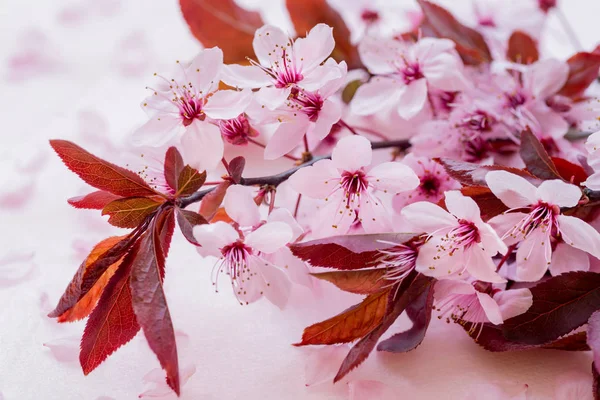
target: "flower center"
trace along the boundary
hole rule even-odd
[[[438,96],[441,107],[446,111],[451,111],[453,108],[454,103],[459,93],[460,92],[448,91],[442,91]]]
[[[370,25],[371,24],[376,23],[380,18],[380,16],[378,12],[374,10],[368,9],[364,9],[361,14],[361,18],[365,23]]]
[[[380,250],[379,251],[382,255],[379,262],[386,267],[389,268],[384,277],[387,280],[397,283],[407,276],[415,267],[419,248],[424,242],[424,238],[417,238],[405,244],[400,244],[382,241],[382,243],[395,244],[391,248]]]
[[[241,296],[246,294],[245,284],[251,277],[255,275],[249,268],[249,260],[253,253],[252,248],[248,247],[240,240],[222,247],[221,252],[222,256],[213,269],[213,283],[218,293],[218,278],[220,273],[224,272],[230,276],[232,286],[235,294],[239,301]],[[239,304],[244,304],[241,300]]]
[[[440,179],[430,172],[426,172],[426,174],[421,177],[420,188],[421,192],[428,197],[433,197],[437,196],[441,185]]]
[[[558,233],[558,225],[557,218],[560,214],[560,209],[558,206],[549,204],[544,202],[540,202],[537,204],[532,206],[530,212],[509,231],[503,236],[505,237],[510,236],[514,238],[524,239],[532,232],[537,229],[542,229],[543,233],[549,230],[551,235]]]
[[[298,68],[296,68],[291,58],[288,58],[287,51],[284,49],[282,53],[282,58],[280,62],[276,62],[273,69],[274,69],[276,80],[275,87],[280,88],[284,88],[299,82],[304,78],[302,74]]]
[[[451,242],[451,248],[450,256],[457,249],[462,247],[466,249],[475,244],[481,241],[480,235],[477,227],[473,222],[461,219],[458,225],[449,232],[446,236],[448,242]]]
[[[552,8],[556,7],[557,3],[557,1],[555,0],[538,0],[538,4],[541,10],[546,13]]]
[[[222,135],[226,141],[234,145],[244,145],[248,143],[248,138],[251,137],[257,136],[258,133],[251,127],[247,118],[243,113],[236,118],[228,120],[219,120],[219,127]]]
[[[487,141],[481,137],[477,136],[469,140],[464,140],[464,157],[465,161],[472,162],[477,162],[482,160],[487,157],[491,147]]]
[[[365,193],[368,187],[368,182],[365,173],[361,170],[353,172],[345,171],[341,174],[340,184],[345,193],[345,196],[347,200],[347,208],[350,208],[350,204],[354,202],[355,198],[360,196],[361,193]]]
[[[478,21],[478,23],[480,26],[491,27],[496,27],[496,23],[494,21],[492,16],[487,16],[483,17],[480,17]]]
[[[525,95],[521,90],[518,90],[512,93],[505,93],[505,97],[507,102],[508,107],[511,108],[516,109],[524,104],[527,100],[526,96]]]
[[[303,89],[293,88],[290,95],[290,99],[292,103],[290,105],[308,116],[311,122],[316,122],[318,118],[320,112],[323,106],[323,100],[319,94],[315,92],[310,92],[302,90]]]
[[[469,115],[464,118],[462,122],[462,126],[472,131],[480,133],[490,131],[493,123],[495,122],[491,116],[484,111],[480,110],[476,110],[476,111]]]
[[[404,81],[407,85],[418,79],[425,78],[418,63],[406,63],[404,68],[401,70],[403,77]]]

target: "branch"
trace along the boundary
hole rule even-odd
[[[240,185],[249,186],[258,185],[265,186],[277,186],[287,180],[293,174],[300,169],[310,166],[323,159],[330,159],[332,155],[322,156],[316,157],[309,161],[278,174],[269,176],[246,178],[242,177],[239,183]],[[200,190],[186,197],[180,199],[179,205],[182,209],[192,204],[201,201],[205,196],[215,190],[216,187]],[[408,140],[393,140],[391,141],[372,142],[372,149],[399,148],[397,149],[405,150],[411,146]]]

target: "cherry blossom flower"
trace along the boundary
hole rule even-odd
[[[252,91],[217,90],[223,61],[223,53],[218,47],[202,50],[185,68],[180,62],[174,78],[170,79],[157,75],[160,79],[156,87],[151,89],[154,93],[143,101],[142,107],[149,114],[150,120],[133,133],[132,140],[137,146],[162,146],[183,134],[181,139],[186,157],[192,166],[200,170],[212,170],[222,158],[224,147],[219,121],[239,118],[252,99]]]
[[[395,162],[387,162],[368,168],[372,161],[372,151],[370,142],[365,137],[353,135],[341,139],[333,150],[331,160],[320,160],[310,167],[302,168],[290,177],[290,186],[300,193],[314,199],[325,199],[327,204],[315,219],[316,225],[313,230],[314,234],[321,237],[347,233],[353,223],[358,220],[366,232],[371,233],[389,231],[391,227],[386,209],[381,201],[372,191],[376,190],[392,194],[413,189],[418,186],[419,180],[413,171],[405,165]]]
[[[213,269],[213,282],[218,291],[218,279],[221,272],[229,275],[235,296],[241,304],[248,304],[257,300],[264,296],[281,309],[287,304],[291,283],[286,273],[269,261],[269,256],[283,249],[294,238],[294,232],[288,223],[277,220],[261,222],[259,209],[247,188],[240,185],[230,186],[223,201],[225,210],[231,219],[236,222],[235,227],[222,221],[211,224],[201,225],[194,228],[194,235],[202,247],[198,247],[198,252],[203,256],[214,256],[219,258]]]
[[[471,282],[456,280],[443,279],[436,282],[434,294],[437,308],[441,313],[438,318],[446,318],[447,323],[452,321],[459,322],[466,321],[474,323],[473,328],[473,334],[482,323],[490,322],[496,325],[502,324],[504,320],[514,317],[527,311],[533,303],[533,298],[530,289],[500,290],[489,283],[478,281]]]
[[[463,72],[463,65],[454,48],[454,42],[447,39],[424,38],[413,44],[409,44],[395,40],[366,37],[359,46],[359,51],[363,62],[374,76],[369,82],[359,87],[351,103],[351,112],[357,115],[371,115],[381,110],[395,106],[399,115],[405,119],[410,119],[416,116],[424,107],[428,97],[428,92],[430,87],[446,91],[456,91],[463,90],[467,85]]]
[[[581,190],[577,186],[558,180],[549,180],[542,182],[538,188],[522,177],[503,171],[492,171],[487,174],[485,179],[490,189],[510,210],[505,214],[495,217],[490,223],[497,225],[500,232],[504,231],[504,237],[509,242],[520,242],[516,257],[516,266],[515,279],[521,281],[536,281],[542,278],[552,263],[552,249],[560,239],[567,245],[588,253],[600,259],[600,234],[591,226],[581,219],[563,214],[560,208],[576,206],[581,197]],[[562,264],[553,266],[562,272],[580,270],[582,266],[570,261],[571,257],[561,257]]]
[[[253,41],[253,46],[258,62],[251,60],[251,66],[243,66],[235,64],[224,66],[222,80],[230,86],[242,88],[262,88],[256,95],[260,102],[270,109],[274,109],[284,104],[291,94],[294,88],[299,88],[309,91],[315,91],[331,80],[341,78],[344,72],[336,62],[324,63],[334,49],[335,44],[332,32],[332,28],[324,24],[318,24],[310,30],[306,37],[293,40],[279,28],[269,25],[265,25],[256,31]]]
[[[417,232],[424,232],[429,234],[429,240],[419,249],[419,255],[416,261],[416,270],[426,275],[439,278],[456,278],[462,276],[466,270],[473,278],[486,282],[505,282],[503,278],[496,273],[496,266],[491,258],[498,253],[503,254],[507,252],[507,247],[498,236],[491,226],[481,220],[479,207],[471,198],[464,196],[458,191],[448,191],[446,195],[445,202],[448,212],[433,203],[425,202],[414,203],[405,207],[401,213]]]
[[[589,136],[586,142],[585,147],[589,154],[587,158],[587,162],[590,167],[594,170],[594,173],[587,178],[585,182],[581,183],[590,189],[595,190],[600,190],[600,152],[598,151],[600,148],[600,131],[598,131]]]

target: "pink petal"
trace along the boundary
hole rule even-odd
[[[471,284],[465,281],[448,279],[442,279],[435,282],[434,293],[435,299],[439,302],[451,295],[457,294],[461,294],[466,295],[475,294],[476,290]]]
[[[445,246],[446,242],[442,240],[442,236],[434,236],[425,243],[419,250],[416,262],[416,270],[425,275],[442,279],[451,277],[451,275],[455,274],[464,268],[465,256],[464,250],[461,248],[455,251],[451,257],[446,253],[440,255],[440,246]]]
[[[186,131],[181,140],[184,160],[191,166],[201,171],[211,171],[215,169],[223,157],[224,149],[224,145],[219,127],[209,123],[195,120],[192,124],[187,127]]]
[[[381,75],[390,74],[396,72],[394,65],[395,58],[397,54],[401,54],[404,50],[405,46],[401,41],[371,36],[367,36],[358,44],[358,49],[363,63],[372,74]]]
[[[584,221],[578,218],[570,216],[560,215],[558,218],[559,229],[565,243],[576,248],[584,251],[600,259],[600,233],[590,225]]]
[[[217,85],[219,80],[218,77],[223,66],[223,53],[221,49],[217,47],[202,50],[192,61],[186,69],[185,80],[182,84],[193,83],[194,88],[202,93],[207,93],[210,89],[212,87]]]
[[[521,244],[517,252],[517,260],[516,278],[518,281],[531,282],[537,281],[543,277],[551,261],[551,254],[552,252],[550,243],[549,232],[544,233],[540,227],[531,232],[528,236]]]
[[[445,192],[445,204],[449,212],[459,219],[464,219],[468,221],[477,222],[481,220],[480,211],[479,207],[472,198],[465,196],[458,190],[454,190]]]
[[[539,199],[550,204],[557,205],[560,207],[572,207],[576,205],[581,197],[581,189],[574,185],[565,182],[561,180],[546,180],[537,188],[537,195]]]
[[[557,378],[555,387],[554,400],[592,400],[594,397],[591,389],[592,385],[592,378],[590,374],[586,374],[574,372],[569,372],[562,375]]]
[[[265,159],[272,160],[279,158],[293,150],[302,140],[308,129],[309,125],[308,118],[298,118],[287,122],[281,123],[271,137],[265,149],[264,154]]]
[[[401,192],[413,190],[420,185],[420,180],[411,168],[403,164],[396,162],[385,162],[374,167],[369,171],[368,176],[369,181],[377,189],[394,194]]]
[[[269,254],[277,251],[288,243],[289,243],[293,235],[290,227],[286,223],[280,222],[268,222],[252,232],[246,235],[245,242],[247,245],[258,251]]]
[[[321,64],[332,52],[335,46],[335,42],[333,36],[333,28],[325,24],[321,23],[314,26],[305,37],[296,39],[293,45],[293,52],[295,59],[295,64],[304,72],[309,72]]]
[[[480,238],[482,247],[485,253],[490,256],[494,256],[498,253],[505,255],[508,249],[507,246],[498,235],[494,229],[488,224],[479,221],[476,225],[479,231]]]
[[[428,60],[423,66],[423,73],[428,83],[435,88],[446,91],[461,91],[466,89],[470,85],[463,74],[463,67],[461,62],[455,55],[447,53],[439,55],[432,59]]]
[[[416,59],[420,61],[424,62],[437,56],[443,53],[451,51],[455,49],[455,44],[452,40],[446,39],[430,38],[426,37],[420,39],[411,49],[412,56]]]
[[[454,227],[457,223],[457,219],[440,207],[432,203],[426,202],[418,202],[408,205],[402,209],[401,213],[415,229],[415,232],[421,232],[430,233],[443,228]]]
[[[68,336],[70,337],[65,337],[51,340],[42,344],[50,350],[53,357],[58,361],[62,363],[74,363],[79,361],[79,348],[80,338],[77,336]]]
[[[465,255],[467,258],[467,263],[466,267],[468,271],[474,278],[485,282],[498,283],[506,282],[506,280],[496,273],[496,266],[491,257],[484,252],[478,245],[474,245],[465,251]]]
[[[389,386],[378,381],[366,380],[358,380],[356,381],[352,381],[348,383],[349,391],[349,400],[365,400],[369,399],[386,400],[396,400],[402,397]]]
[[[554,276],[573,271],[588,271],[590,268],[590,261],[587,253],[561,242],[562,243],[558,243],[554,251],[549,269],[551,274]]]
[[[175,114],[160,113],[155,115],[147,122],[132,133],[131,142],[134,146],[148,146],[159,147],[168,142],[176,136],[179,130],[183,127],[181,119]]]
[[[505,171],[492,171],[487,173],[485,179],[488,186],[495,196],[499,198],[504,204],[510,208],[517,208],[529,206],[537,201],[537,188],[522,177],[516,175]]]
[[[258,205],[255,202],[252,193],[252,189],[248,187],[240,185],[233,185],[228,188],[223,201],[223,205],[228,215],[242,227],[253,226],[259,223],[261,219]]]
[[[374,77],[369,82],[362,85],[358,88],[350,104],[350,109],[351,113],[359,116],[370,115],[389,107],[397,103],[400,97],[402,90],[404,84],[395,79],[383,77]]]
[[[294,256],[288,246],[284,246],[270,256],[269,259],[273,264],[282,268],[287,274],[292,282],[311,288],[313,287],[313,279],[309,273],[310,272],[305,262]]]
[[[360,206],[358,210],[358,217],[366,233],[377,233],[390,232],[392,229],[391,222],[391,217],[382,203],[377,197],[371,195],[371,196],[362,195],[360,198]]]
[[[243,66],[235,64],[230,65],[224,65],[221,76],[221,80],[230,86],[240,88],[258,88],[273,84],[273,78],[257,66]]]
[[[338,171],[335,167],[333,161],[329,160],[320,160],[311,166],[303,168],[294,173],[288,180],[292,188],[303,195],[316,199],[323,199],[330,195],[335,188],[339,185],[340,176]]]
[[[311,91],[316,91],[324,87],[327,87],[329,83],[341,86],[343,78],[345,77],[347,67],[343,63],[338,64],[334,62],[332,63],[326,63],[317,67],[311,72],[306,74],[302,80],[297,84],[303,89]],[[331,88],[326,89],[331,91]]]
[[[253,45],[255,53],[260,63],[266,67],[270,67],[274,64],[282,59],[283,49],[286,49],[290,41],[290,37],[279,28],[271,25],[265,25],[254,32]]]
[[[317,239],[318,238],[346,234],[354,222],[356,217],[354,209],[347,209],[346,206],[345,199],[339,191],[327,199],[327,203],[320,211],[318,215],[313,221],[313,233]]]
[[[253,269],[262,280],[264,280],[264,295],[268,300],[279,308],[284,309],[288,301],[291,288],[291,282],[283,271],[264,260],[254,256],[255,262]]]
[[[333,345],[317,348],[301,348],[309,353],[305,366],[305,386],[312,386],[324,383],[330,383],[336,375],[343,360],[346,356],[349,349],[349,345]]]
[[[295,241],[298,237],[304,233],[304,230],[296,220],[288,209],[284,208],[276,208],[268,215],[267,222],[282,222],[287,224],[291,228],[292,232],[292,236],[291,241]]]
[[[279,88],[272,86],[262,87],[259,91],[254,94],[256,103],[260,104],[261,107],[265,107],[269,110],[275,110],[280,107],[284,105],[288,98],[291,92],[291,87]]]
[[[342,111],[341,107],[338,103],[331,100],[326,100],[323,104],[322,108],[319,113],[317,121],[313,124],[311,132],[317,140],[323,140],[330,132],[333,125],[339,121],[342,115]]]
[[[488,221],[489,225],[500,235],[503,237],[525,218],[528,214],[520,212],[509,212],[511,213],[502,214],[497,216],[493,218]],[[509,236],[505,237],[504,241],[510,245],[518,242],[518,237]]]
[[[201,245],[201,247],[197,247],[197,251],[203,256],[212,256],[221,257],[222,255],[220,249],[226,245],[236,242],[239,238],[238,232],[228,224],[222,221],[219,221],[214,223],[201,225],[194,227],[193,232],[195,238]]]
[[[531,291],[528,289],[522,288],[524,289],[514,289],[497,292],[493,297],[500,309],[500,311],[503,321],[526,312],[530,308],[533,303],[533,299]]]
[[[424,79],[418,79],[418,80],[411,82],[400,95],[398,107],[398,113],[403,119],[409,120],[417,115],[423,108],[427,100],[427,81]]]
[[[218,119],[232,119],[237,117],[246,110],[252,100],[252,92],[249,88],[242,91],[228,90],[220,90],[212,94],[203,108],[203,110],[209,118]]]
[[[503,323],[503,320],[500,309],[497,303],[486,293],[476,292],[477,297],[482,308],[488,320],[493,324],[498,325]]]
[[[362,168],[371,164],[372,156],[371,142],[363,136],[353,135],[344,137],[338,142],[333,150],[331,159],[336,168],[340,170],[354,172]]]
[[[569,73],[569,67],[566,62],[553,59],[547,59],[536,62],[528,68],[523,77],[524,81],[524,85],[528,87],[532,94],[542,102],[549,96],[556,93],[563,87],[567,80]]]

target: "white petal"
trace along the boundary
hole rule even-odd
[[[316,91],[330,83],[337,82],[340,87],[342,82],[340,82],[346,73],[345,67],[342,67],[342,64],[333,63],[326,63],[317,67],[311,72],[305,75],[303,79],[297,85],[304,89],[311,91]]]
[[[498,305],[490,295],[484,293],[478,292],[476,294],[480,304],[486,316],[491,323],[497,325],[502,324],[503,320],[500,309]]]
[[[212,124],[200,121],[195,121],[185,129],[186,131],[181,140],[184,160],[192,167],[202,171],[210,171],[214,170],[221,160],[224,152],[224,145],[219,128]]]
[[[281,309],[285,307],[288,301],[291,288],[291,282],[283,271],[269,263],[265,260],[257,257],[252,257],[257,261],[253,261],[253,265],[252,269],[257,273],[264,282],[264,295],[269,301]]]
[[[323,104],[322,108],[319,112],[317,120],[312,127],[312,133],[317,140],[321,140],[325,138],[330,132],[333,125],[339,121],[342,115],[342,111],[341,107],[338,103],[331,100],[326,100]]]
[[[400,83],[397,79],[382,77],[374,77],[369,82],[362,85],[358,88],[350,104],[351,113],[361,116],[374,114],[379,111],[396,104],[404,90],[404,83]]]
[[[546,98],[556,93],[563,87],[567,80],[569,73],[569,67],[566,62],[555,59],[545,59],[537,62],[529,67],[524,74],[524,83],[531,91],[535,97],[544,102]]]
[[[289,178],[289,182],[292,188],[298,192],[311,198],[318,199],[323,199],[329,196],[332,192],[339,184],[340,175],[338,171],[331,160],[320,160],[312,166],[299,169]]]
[[[233,185],[228,188],[223,201],[223,205],[229,217],[231,218],[243,227],[257,225],[260,221],[260,214],[258,205],[255,202],[250,188],[240,185]]]
[[[291,91],[291,87],[279,88],[272,86],[267,87],[262,87],[259,91],[255,93],[255,99],[258,104],[265,107],[270,110],[274,110],[281,106],[285,103],[289,96]]]
[[[360,206],[358,209],[358,216],[363,228],[366,233],[379,233],[390,232],[392,229],[391,222],[391,217],[380,200],[374,196],[361,195],[360,200]]]
[[[431,233],[441,229],[455,226],[457,224],[457,220],[449,213],[440,207],[430,202],[417,202],[404,207],[401,211],[401,215],[405,217],[410,224],[420,232]]]
[[[336,194],[328,198],[326,205],[322,208],[317,217],[313,218],[313,235],[317,238],[346,234],[357,217],[353,208],[347,209],[345,199],[339,190]]]
[[[495,283],[502,283],[507,281],[496,273],[496,266],[491,257],[484,252],[478,245],[474,245],[465,251],[465,256],[467,260],[466,269],[475,279],[486,282]]]
[[[273,263],[281,268],[288,275],[292,282],[311,288],[313,287],[313,279],[309,273],[310,272],[305,262],[294,256],[288,246],[284,246],[278,251],[272,254],[270,257]]]
[[[271,25],[265,25],[257,30],[256,31],[253,40],[253,47],[256,55],[260,63],[267,67],[271,67],[276,62],[281,61],[283,54],[283,49],[289,49],[290,37],[279,28]]]
[[[323,62],[332,52],[335,46],[335,42],[333,36],[333,28],[325,24],[321,23],[312,28],[305,38],[299,38],[295,40],[293,46],[295,62],[302,72],[309,72]]]
[[[206,93],[213,86],[219,83],[219,75],[223,66],[223,54],[221,49],[217,47],[202,50],[192,61],[190,65],[186,69],[186,80],[184,83],[192,82],[196,90]]]
[[[486,174],[485,179],[490,189],[504,204],[510,208],[518,208],[528,206],[537,202],[536,187],[520,176],[504,171],[491,171]]]
[[[571,207],[576,206],[582,194],[580,189],[576,186],[560,180],[546,180],[540,184],[537,190],[537,197],[541,200],[550,204],[556,205],[560,207]]]
[[[332,153],[332,160],[336,168],[340,170],[354,172],[362,168],[371,164],[372,156],[371,142],[363,136],[353,135],[342,138],[336,145]]]
[[[358,49],[363,63],[372,74],[381,75],[390,74],[396,71],[394,64],[397,56],[403,52],[405,46],[401,41],[389,39],[379,37],[367,36],[359,44]]]
[[[570,216],[560,215],[558,218],[559,229],[564,241],[571,246],[584,251],[600,259],[600,233],[590,225],[584,221],[578,218]]]
[[[193,229],[194,236],[200,245],[197,249],[200,254],[204,256],[214,256],[219,257],[222,255],[220,249],[228,244],[238,241],[239,235],[233,227],[223,221],[219,221],[214,223],[195,226]]]
[[[135,146],[145,146],[160,147],[175,137],[178,131],[183,127],[181,119],[173,114],[161,114],[163,113],[152,116],[150,120],[133,132],[131,138],[131,143]]]
[[[513,289],[509,290],[501,291],[492,296],[500,308],[501,315],[504,321],[525,312],[530,308],[533,303],[533,297],[531,291],[528,289]]]
[[[481,220],[479,207],[472,198],[465,196],[458,190],[454,190],[445,192],[445,202],[447,210],[459,219],[464,219],[468,221],[477,222]]]
[[[470,294],[475,294],[476,290],[471,284],[465,281],[460,280],[444,279],[435,282],[434,291],[434,296],[437,301],[441,301],[449,296],[457,294],[469,295]]]
[[[295,241],[298,237],[304,233],[304,230],[296,220],[288,209],[284,208],[277,208],[268,215],[267,222],[282,222],[287,224],[291,228],[292,232],[292,239],[289,241]]]
[[[264,153],[265,160],[273,160],[279,158],[293,150],[302,140],[308,129],[309,125],[308,118],[298,118],[287,122],[281,123],[275,131],[267,144]]]
[[[411,82],[400,95],[398,107],[398,114],[404,119],[408,120],[416,116],[423,108],[427,100],[427,81],[424,79],[418,79],[418,80]]]
[[[212,119],[232,119],[237,117],[246,110],[252,100],[252,92],[249,88],[242,91],[228,90],[220,90],[211,95],[202,110]]]
[[[256,66],[243,66],[235,64],[230,65],[224,65],[222,70],[221,79],[224,82],[229,86],[243,88],[258,88],[273,84],[273,78],[260,68]]]
[[[415,189],[420,185],[420,180],[411,168],[403,164],[396,162],[386,162],[373,167],[368,173],[369,182],[377,189],[394,194]]]
[[[554,276],[573,271],[588,271],[590,268],[590,262],[588,254],[583,251],[561,242],[556,245],[549,269],[551,274]]]
[[[289,243],[293,236],[292,230],[286,223],[280,222],[268,222],[247,235],[246,234],[245,243],[252,248],[267,254],[273,253]]]
[[[547,270],[551,260],[551,248],[549,232],[543,232],[541,228],[537,228],[527,236],[527,237],[521,244],[517,251],[516,258],[517,267],[516,270],[516,280],[527,282],[535,282],[542,278]]]

